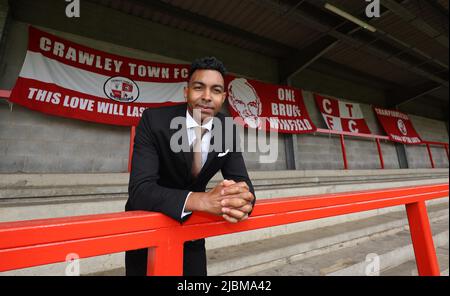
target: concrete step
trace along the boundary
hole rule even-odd
[[[224,248],[208,250],[208,275],[255,275],[264,270],[276,270],[282,266],[288,266],[291,262],[316,256],[323,256],[344,248],[350,248],[369,241],[375,238],[381,238],[401,233],[407,226],[407,215],[403,212],[393,212],[360,220],[342,223],[281,236],[275,236],[271,238]],[[448,219],[448,202],[439,204],[428,206],[430,221],[439,221]]]
[[[78,185],[74,185],[79,181],[74,181],[67,187],[56,185],[53,189],[49,184],[49,180],[44,181],[42,189],[36,188],[36,184],[29,183],[31,188],[19,189],[23,187],[0,187],[0,222],[48,218],[79,215],[87,215],[123,211],[128,196],[126,189],[113,191],[113,187],[110,183],[105,190],[100,184],[95,193],[89,191],[94,185],[83,185],[87,180],[83,174],[83,182]],[[278,187],[255,187],[256,199],[310,195],[353,191],[361,190],[432,184],[448,182],[448,171],[446,178],[438,174],[431,178],[412,180],[405,179],[390,181],[385,181],[367,179],[363,182],[345,182],[333,184],[316,183],[308,186]],[[66,174],[66,179],[71,180],[71,176]],[[16,195],[10,195],[12,189]]]
[[[341,175],[319,176],[312,176],[300,177],[292,176],[284,178],[258,179],[253,179],[253,185],[257,188],[261,189],[277,187],[278,188],[305,187],[313,185],[317,185],[350,184],[364,183],[371,182],[378,183],[386,181],[391,182],[398,180],[407,181],[441,178],[445,178],[448,177],[448,172],[436,173],[431,174],[427,173],[422,173],[400,174],[389,172],[385,172],[379,171],[380,175],[373,175],[369,176],[365,175]],[[214,185],[213,183],[208,185]]]
[[[31,198],[64,197],[82,198],[86,196],[114,196],[127,194],[129,173],[117,174],[0,174],[0,201],[5,200]],[[358,170],[350,171],[336,170],[314,171],[294,171],[248,172],[256,190],[301,188],[305,187],[343,184],[376,183],[399,181],[411,181],[448,178],[449,172],[445,169],[410,169],[406,170]],[[207,188],[211,188],[223,179],[219,172],[209,183]]]
[[[397,232],[387,232],[382,235],[373,235],[367,240],[352,246],[343,246],[331,252],[306,258],[302,256],[291,257],[289,261],[283,265],[252,273],[250,274],[255,276],[272,275],[309,275],[348,276],[383,275],[413,275],[410,261],[415,264],[414,258],[415,258],[410,236],[409,229],[407,227]],[[438,253],[445,253],[439,256],[441,260],[441,272],[448,268],[448,250],[449,232],[449,218],[448,214],[438,217],[431,218],[431,225],[433,233],[433,240]],[[409,263],[406,274],[404,270],[406,263]]]
[[[380,276],[418,276],[417,266],[415,260],[410,260],[406,262],[395,267],[384,270],[381,271]],[[441,276],[449,276],[449,244],[447,243],[442,246],[436,247],[436,252],[441,272]]]

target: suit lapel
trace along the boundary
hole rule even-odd
[[[185,105],[184,108],[180,108],[178,112],[175,115],[175,117],[183,117],[183,119],[181,123],[181,128],[177,129],[170,129],[169,137],[169,141],[174,134],[178,132],[182,132],[182,141],[181,146],[182,144],[182,150],[178,153],[180,161],[184,163],[188,178],[191,178],[192,158],[192,153],[190,150],[187,132],[186,121],[186,115],[187,105]]]
[[[189,176],[191,176],[192,164],[193,154],[190,148],[188,141],[187,129],[185,123],[182,128],[183,128],[183,135],[184,139],[186,139],[187,144],[183,145],[181,154],[183,155],[183,159]]]

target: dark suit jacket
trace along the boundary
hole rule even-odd
[[[189,148],[186,126],[186,116],[187,104],[183,104],[169,107],[155,108],[145,110],[136,131],[129,185],[129,198],[125,206],[126,211],[141,210],[160,212],[182,223],[190,217],[181,218],[182,212],[188,192],[204,192],[207,184],[220,169],[224,178],[238,182],[245,181],[254,195],[254,189],[248,175],[241,152],[237,152],[239,145],[239,138],[234,125],[231,134],[228,126],[225,134],[225,116],[219,112],[214,119],[211,140],[211,148],[216,147],[218,151],[209,152],[206,162],[195,180],[191,177],[192,155]],[[206,258],[203,239],[198,241],[186,243],[184,249],[184,275],[206,275]],[[145,275],[146,269],[146,249],[126,253],[126,267],[128,275],[138,274]],[[171,129],[171,120],[179,117],[178,125]],[[179,149],[183,146],[183,151],[177,152],[172,151],[170,144],[172,138],[172,146]],[[224,157],[218,157],[219,153],[223,152],[229,151]],[[218,120],[222,123],[221,134]],[[178,138],[178,143],[173,141]]]

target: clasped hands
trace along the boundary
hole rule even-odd
[[[237,183],[231,180],[225,180],[215,186],[220,188],[220,195],[219,199],[222,207],[221,210],[221,214],[224,219],[231,223],[236,223],[248,219],[248,214],[252,211],[253,207],[252,203],[254,199],[254,195],[249,191],[249,188],[246,182],[241,182]],[[212,191],[216,189],[215,187]]]
[[[248,219],[248,214],[252,211],[253,207],[252,203],[255,197],[249,190],[249,188],[246,182],[241,182],[237,183],[231,180],[224,180],[215,186],[214,188],[207,192],[194,192],[190,195],[185,208],[190,211],[201,211],[222,216],[227,221],[231,223],[236,223]]]

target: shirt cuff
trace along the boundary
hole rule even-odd
[[[192,192],[189,192],[187,196],[184,204],[183,209],[181,216],[182,220],[185,216],[192,214],[192,212],[188,211],[189,212],[185,211],[186,204],[189,197]]]

